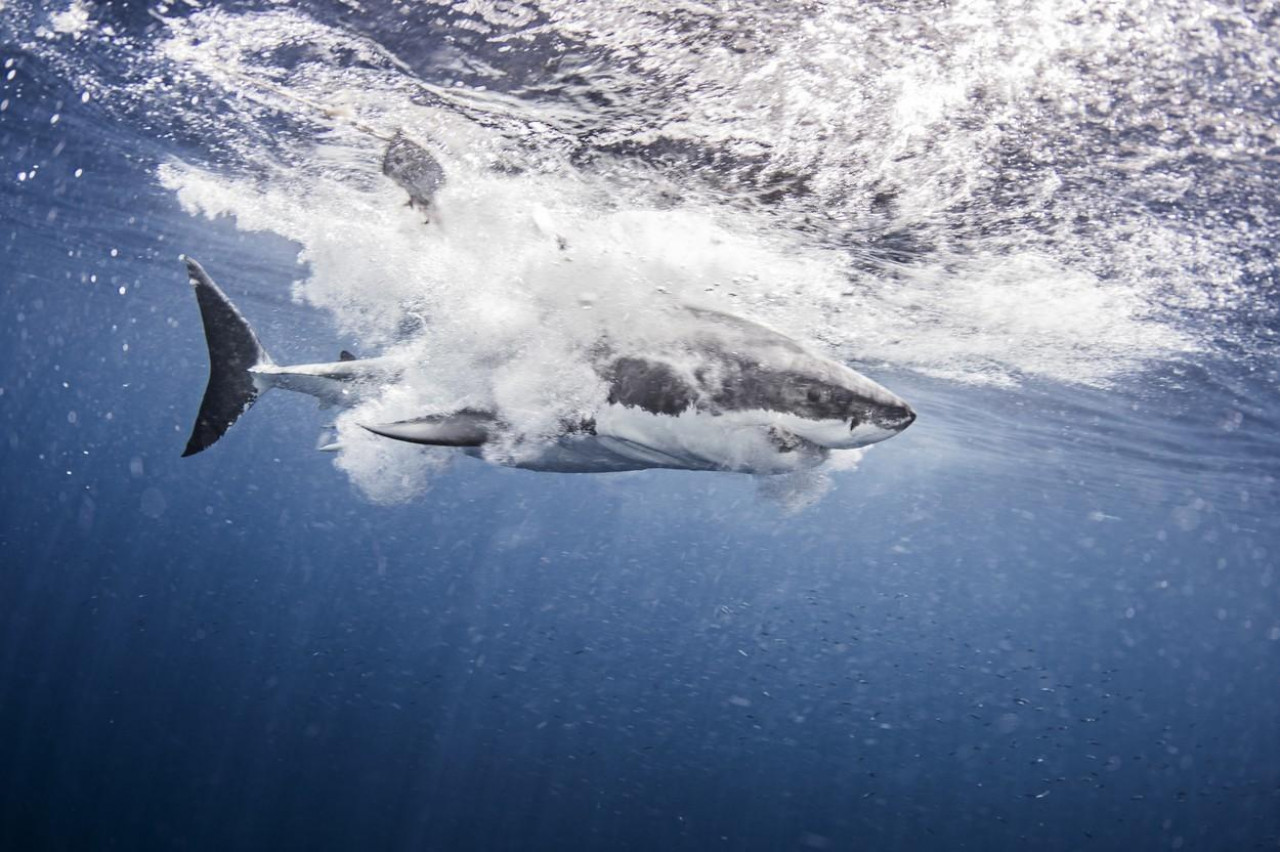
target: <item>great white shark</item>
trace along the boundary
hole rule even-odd
[[[563,421],[557,433],[540,437],[517,434],[500,411],[465,407],[396,422],[360,424],[371,433],[391,440],[459,449],[462,453],[525,469],[564,472],[611,472],[658,468],[782,475],[823,464],[831,451],[863,447],[889,438],[909,427],[917,415],[905,401],[873,380],[838,362],[811,352],[792,338],[752,321],[713,310],[683,306],[677,339],[657,348],[603,337],[582,353],[605,390],[595,407]],[[274,362],[241,312],[195,259],[184,258],[199,306],[209,353],[209,381],[184,456],[197,454],[214,444],[263,393],[276,388],[307,394],[330,406],[349,407],[367,400],[403,378],[404,363],[385,357],[358,359],[345,351],[332,363],[281,365]],[[485,453],[486,446],[517,443],[519,452]]]

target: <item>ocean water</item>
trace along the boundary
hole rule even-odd
[[[1236,850],[1280,847],[1280,384],[1277,256],[1280,234],[1280,5],[1189,0],[989,2],[354,2],[0,2],[0,465],[0,849],[805,850]],[[423,404],[481,400],[535,435],[589,398],[592,378],[573,355],[592,328],[654,325],[672,303],[699,304],[761,321],[875,378],[914,404],[920,419],[900,436],[802,477],[661,471],[600,475],[541,474],[376,439],[357,424],[407,416]],[[395,388],[343,414],[281,391],[268,395],[208,452],[180,459],[205,384],[207,352],[180,255],[197,257],[239,305],[280,363],[393,353],[416,365]],[[399,129],[432,152],[448,175],[428,223],[380,168],[387,138]]]

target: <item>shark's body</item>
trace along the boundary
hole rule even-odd
[[[777,474],[811,468],[823,462],[831,450],[861,447],[893,436],[914,422],[915,414],[903,400],[868,378],[835,361],[813,354],[786,336],[747,320],[714,311],[688,308],[677,343],[646,347],[602,340],[585,355],[607,393],[596,407],[567,419],[553,436],[518,436],[499,412],[469,408],[433,413],[411,420],[364,426],[371,432],[393,440],[459,448],[465,453],[524,469],[565,472],[610,472],[656,468]],[[242,315],[196,261],[187,259],[189,275],[201,308],[211,361],[209,385],[184,456],[206,450],[266,389],[281,388],[315,396],[324,404],[344,407],[359,404],[401,379],[403,365],[386,358],[357,359],[344,352],[340,360],[330,363],[281,366],[273,362]]]

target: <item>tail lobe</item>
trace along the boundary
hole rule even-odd
[[[255,380],[250,367],[273,363],[247,321],[226,295],[194,259],[184,258],[201,313],[209,353],[210,375],[197,418],[182,456],[187,457],[202,451],[215,443],[242,414],[246,412],[264,389]]]

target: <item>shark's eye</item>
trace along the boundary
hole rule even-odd
[[[810,402],[815,403],[820,403],[825,401],[825,395],[822,389],[815,387],[810,387],[807,391],[807,397]]]

